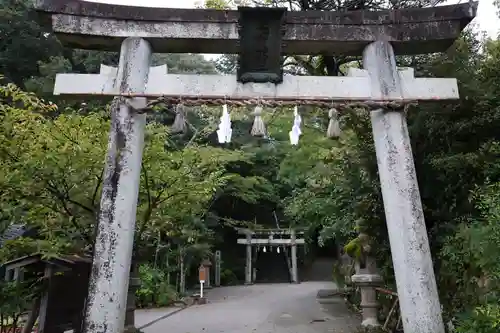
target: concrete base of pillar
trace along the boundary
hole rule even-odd
[[[206,297],[200,298],[202,297],[198,298],[197,297],[196,304],[201,305],[207,304],[207,299]]]
[[[205,294],[204,293],[204,297],[200,297],[200,294],[196,293],[189,297],[187,297],[184,299],[185,305],[186,306],[188,307],[194,305],[198,305],[207,304],[208,302],[208,300]]]
[[[129,326],[124,328],[124,333],[140,333],[141,331],[137,328],[134,326]]]
[[[129,287],[127,297],[127,305],[125,319],[125,324],[124,333],[135,333],[140,331],[135,327],[135,309],[136,311],[135,303],[136,299],[135,294],[136,290],[141,286],[141,282],[139,278],[135,277],[131,277],[129,281]]]

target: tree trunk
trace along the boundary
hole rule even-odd
[[[184,259],[184,251],[183,248],[180,252],[179,257],[180,279],[179,288],[179,292],[182,294],[184,294],[186,290],[185,289],[185,268]]]
[[[169,263],[169,256],[170,252],[171,251],[167,250],[166,261],[165,265],[166,263],[167,277],[166,275],[167,284],[170,285],[171,277],[171,275]]]

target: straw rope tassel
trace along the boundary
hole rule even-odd
[[[254,112],[254,120],[253,125],[251,131],[251,135],[259,137],[260,136],[265,136],[266,134],[266,128],[263,120],[261,115],[263,110],[261,106],[256,106]]]
[[[183,104],[178,104],[177,103],[175,112],[176,114],[173,125],[171,127],[171,132],[175,134],[180,133],[185,133],[187,129],[186,118],[186,112],[185,108]]]
[[[329,119],[330,117],[328,128],[326,133],[328,138],[336,138],[340,137],[341,132],[339,119],[338,118],[338,111],[334,108],[333,108],[329,110]]]

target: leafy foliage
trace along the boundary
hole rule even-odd
[[[161,270],[153,268],[146,264],[139,267],[139,277],[141,281],[141,287],[136,291],[137,303],[136,301],[137,306],[142,308],[155,306],[156,307],[164,307],[172,305],[178,298],[177,294],[170,284],[168,284],[165,273]]]
[[[86,251],[91,243],[98,208],[103,169],[103,157],[106,152],[109,122],[96,112],[87,115],[69,114],[60,115],[53,119],[48,114],[56,108],[23,91],[11,84],[0,88],[3,99],[1,119],[2,130],[0,136],[2,159],[1,200],[3,219],[27,222],[38,227],[45,242],[49,242],[55,252],[68,251]],[[193,145],[179,151],[165,150],[167,132],[163,126],[151,122],[148,127],[143,163],[143,173],[138,212],[138,240],[147,242],[159,232],[170,234],[195,232],[196,218],[203,215],[217,190],[226,184],[231,175],[225,175],[225,164],[243,158],[239,151],[225,152],[221,149]],[[188,237],[190,242],[196,242],[196,233]]]
[[[456,330],[457,333],[491,333],[498,332],[500,325],[500,306],[497,304],[485,304],[487,305],[480,306],[475,309],[469,315],[464,317],[459,323],[459,325]]]
[[[0,281],[0,332],[7,333],[15,332],[20,326],[20,317],[19,315],[28,309],[31,301],[36,293],[40,290],[36,282],[29,280],[19,283],[11,282],[7,282],[2,278]]]

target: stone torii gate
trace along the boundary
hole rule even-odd
[[[390,11],[310,12],[286,12],[282,9],[207,10],[130,7],[71,0],[37,0],[35,6],[44,22],[66,47],[115,51],[120,50],[119,69],[102,68],[101,73],[92,75],[58,74],[54,93],[87,96],[121,96],[114,100],[99,220],[84,329],[86,333],[119,333],[123,332],[144,137],[146,98],[159,97],[186,102],[194,100],[253,101],[319,104],[360,101],[371,107],[371,118],[385,211],[405,332],[418,333],[444,333],[444,328],[405,116],[401,108],[388,108],[388,101],[403,104],[416,101],[454,99],[459,98],[456,79],[414,78],[412,70],[397,71],[394,54],[418,54],[445,51],[476,14],[477,2],[431,8],[415,8]],[[149,70],[152,52],[183,53],[239,53],[240,57],[238,76],[168,75],[165,67]],[[363,55],[364,70],[351,70],[348,77],[284,77],[279,60],[285,54]]]
[[[290,279],[292,283],[299,283],[297,255],[297,245],[305,245],[305,240],[303,237],[304,232],[293,229],[285,229],[278,228],[274,229],[259,229],[255,230],[245,229],[239,229],[238,234],[246,236],[243,238],[239,238],[236,243],[246,245],[245,284],[252,284],[255,280],[254,270],[252,268],[252,247],[269,246],[271,252],[273,247],[283,247],[283,251],[288,251],[289,246],[291,256],[289,264],[290,272]]]

